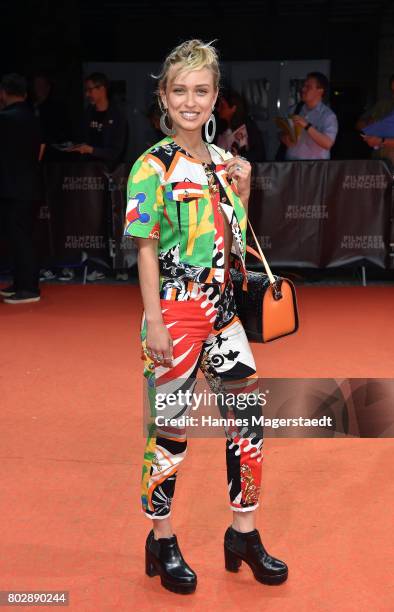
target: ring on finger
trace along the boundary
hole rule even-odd
[[[242,170],[242,166],[238,165],[235,166],[236,171],[240,171]]]

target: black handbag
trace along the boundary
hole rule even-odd
[[[299,326],[298,309],[295,288],[290,280],[279,276],[273,275],[261,249],[249,220],[248,221],[249,226],[257,247],[257,251],[247,245],[247,251],[257,257],[264,265],[266,272],[247,271],[247,291],[243,290],[244,275],[239,271],[232,268],[230,272],[234,290],[234,296],[238,315],[242,323],[249,341],[265,343],[296,332]]]

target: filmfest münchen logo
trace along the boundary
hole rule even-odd
[[[285,217],[287,219],[324,219],[328,218],[328,207],[325,205],[288,205],[286,210]]]
[[[382,235],[343,235],[341,243],[341,248],[348,249],[371,249],[378,250],[385,249],[385,244]]]
[[[270,235],[258,235],[256,236],[261,248],[264,249],[270,249],[272,248],[272,244],[271,237]]]
[[[64,176],[62,186],[62,191],[101,191],[105,190],[105,182],[103,177],[77,176]]]
[[[106,242],[105,236],[101,235],[67,235],[65,238],[65,242],[64,244],[65,248],[74,249],[105,249],[107,245]]]
[[[49,207],[45,205],[42,205],[39,210],[38,219],[42,220],[51,218]]]
[[[263,191],[269,191],[273,189],[273,178],[269,176],[254,176],[256,177],[252,177],[252,186],[256,189]]]
[[[387,186],[387,182],[385,174],[364,174],[360,175],[345,175],[342,185],[343,189],[385,189]]]

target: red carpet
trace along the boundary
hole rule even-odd
[[[104,611],[203,609],[286,611],[392,611],[394,598],[393,485],[394,440],[390,439],[265,439],[262,498],[257,524],[268,552],[288,562],[289,578],[283,585],[270,587],[257,583],[245,563],[238,575],[224,572],[222,543],[224,532],[231,519],[227,504],[224,439],[190,439],[188,455],[180,471],[173,511],[174,526],[186,559],[198,574],[197,592],[187,597],[170,593],[161,588],[158,577],[148,578],[144,572],[144,542],[151,523],[140,511],[139,486],[144,441],[141,424],[142,367],[138,342],[138,327],[141,311],[138,288],[109,286],[45,286],[40,304],[13,306],[0,303],[1,355],[1,533],[0,590],[70,590],[70,610],[99,612]],[[383,287],[318,288],[298,287],[301,330],[293,336],[267,345],[252,345],[261,377],[394,377],[394,289]]]

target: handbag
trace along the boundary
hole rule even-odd
[[[273,275],[258,242],[250,222],[248,218],[248,223],[258,251],[247,245],[246,250],[259,259],[263,264],[266,272],[247,271],[247,292],[242,289],[244,278],[242,272],[232,268],[230,272],[233,285],[237,313],[245,330],[248,339],[253,342],[265,343],[296,332],[299,326],[299,321],[296,294],[294,285],[289,279],[275,275]]]

